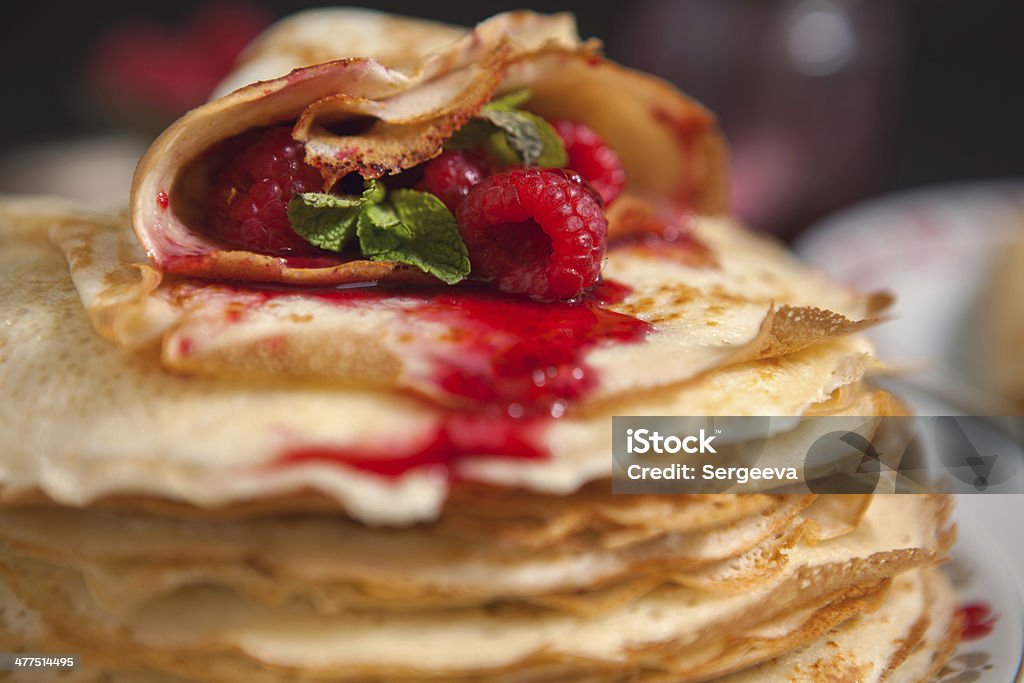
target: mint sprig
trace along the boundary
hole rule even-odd
[[[548,167],[563,167],[569,163],[564,144],[557,132],[545,119],[533,113],[517,108],[530,98],[530,91],[525,89],[510,93],[495,99],[482,107],[479,113],[451,137],[446,146],[451,149],[467,149],[482,148],[496,161],[505,165],[519,164]]]
[[[518,109],[531,98],[532,92],[527,88],[523,88],[505,94],[495,98],[483,106],[482,110],[487,111]]]
[[[321,193],[305,193],[294,196],[288,206],[288,216],[294,231],[309,243],[326,250],[340,253],[356,237],[363,257],[376,261],[390,261],[411,265],[452,285],[466,278],[471,270],[468,254],[453,215],[437,197],[429,193],[401,188],[388,193],[379,180],[368,180],[360,196],[343,196]]]
[[[355,235],[357,217],[365,207],[377,204],[383,200],[386,192],[383,184],[378,179],[365,182],[365,189],[359,197],[334,195],[323,193],[305,193],[297,195],[288,203],[288,217],[294,231],[308,242],[322,249],[340,253]]]
[[[454,218],[439,198],[430,193],[398,188],[392,192],[390,203],[371,206],[359,215],[357,233],[364,256],[375,261],[394,261],[412,265],[452,285],[466,278],[471,270],[468,252],[459,232]]]

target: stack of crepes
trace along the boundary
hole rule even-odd
[[[838,287],[724,215],[723,145],[710,115],[666,84],[603,60],[595,43],[579,41],[571,17],[514,13],[495,17],[471,31],[363,11],[323,10],[288,18],[256,42],[224,91],[244,86],[186,115],[157,141],[136,174],[131,217],[96,215],[52,199],[9,199],[0,204],[0,504],[0,651],[78,653],[81,681],[479,681],[928,680],[958,640],[955,595],[936,568],[953,540],[948,500],[940,496],[612,495],[611,415],[884,415],[900,412],[896,400],[864,383],[876,360],[858,330],[877,321],[888,301]],[[580,303],[543,303],[460,288],[422,287],[420,271],[382,261],[306,262],[225,248],[203,235],[192,187],[202,186],[204,149],[251,127],[289,122],[320,170],[373,176],[406,168],[436,155],[447,136],[497,93],[529,87],[531,112],[587,122],[617,149],[626,171],[626,192],[607,210],[611,239],[601,285]],[[565,376],[554,395],[522,392],[517,360],[538,388],[545,374]],[[356,115],[374,118],[357,131],[335,124]],[[370,279],[376,287],[336,287]],[[459,391],[468,381],[487,395]]]

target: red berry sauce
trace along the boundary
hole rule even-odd
[[[387,476],[398,476],[421,466],[443,466],[448,470],[462,458],[483,455],[536,459],[547,455],[536,443],[536,435],[551,421],[597,386],[596,371],[584,362],[585,353],[598,345],[640,342],[651,329],[647,322],[609,310],[604,305],[620,301],[630,292],[627,286],[604,282],[575,303],[541,303],[468,285],[442,290],[387,290],[369,287],[320,292],[315,295],[338,305],[371,306],[399,296],[416,302],[405,314],[413,325],[417,321],[442,322],[455,332],[435,357],[435,375],[430,378],[438,390],[462,407],[448,411],[436,433],[425,443],[382,448],[311,446],[288,451],[279,459],[279,465],[324,460]]]
[[[510,416],[561,415],[569,403],[579,400],[598,383],[595,372],[583,362],[584,353],[598,344],[635,342],[643,339],[650,327],[647,322],[603,308],[600,299],[606,293],[590,294],[578,304],[534,302],[496,293],[482,291],[471,297],[461,293],[436,295],[414,316],[455,325],[461,332],[457,353],[446,353],[441,363],[446,371],[436,379],[445,393],[466,399],[474,405],[498,408]]]
[[[459,460],[483,454],[522,459],[541,459],[547,455],[535,442],[538,420],[517,420],[451,412],[424,442],[409,445],[365,447],[307,446],[288,451],[274,464],[279,466],[317,462],[338,464],[385,477],[398,477],[418,468],[430,468],[450,479],[454,474],[452,468]]]

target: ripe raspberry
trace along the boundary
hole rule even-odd
[[[323,191],[323,180],[318,170],[304,163],[304,145],[292,139],[289,127],[278,127],[267,130],[223,168],[217,176],[208,198],[209,226],[215,236],[233,247],[279,255],[317,253],[316,249],[293,231],[287,216],[287,204],[296,193]]]
[[[461,200],[469,193],[470,189],[488,175],[488,169],[484,160],[476,154],[459,151],[446,151],[425,165],[420,188],[439,197],[453,214]]]
[[[619,195],[625,184],[625,173],[621,162],[616,152],[591,128],[583,124],[567,120],[553,122],[554,127],[564,142],[569,159],[568,167],[580,173],[585,180],[598,192],[607,206]]]
[[[458,208],[457,218],[460,230],[467,247],[474,274],[482,279],[495,282],[498,289],[513,293],[523,293],[540,300],[570,299],[578,296],[598,280],[606,247],[607,223],[598,201],[587,191],[583,183],[562,171],[531,168],[514,168],[487,178],[472,188]]]

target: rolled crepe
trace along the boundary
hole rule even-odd
[[[398,173],[440,155],[443,143],[489,100],[501,93],[529,86],[532,96],[525,108],[548,118],[569,118],[591,125],[619,153],[627,176],[626,192],[660,209],[716,213],[725,207],[724,146],[710,113],[662,81],[609,62],[598,54],[596,42],[581,42],[571,16],[515,12],[495,16],[470,31],[360,10],[334,9],[303,13],[273,28],[257,42],[221,91],[236,88],[183,116],[156,140],[137,167],[131,194],[131,223],[145,250],[161,272],[250,281],[333,284],[364,281],[417,282],[432,279],[413,267],[386,261],[345,260],[328,256],[304,261],[227,248],[206,233],[204,200],[224,142],[250,130],[285,124],[292,125],[292,136],[305,144],[306,162],[321,171],[327,188],[350,172],[369,178]],[[622,231],[637,223],[636,213],[622,210],[612,222]]]

